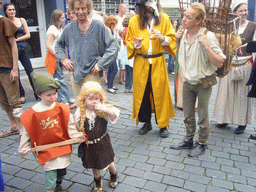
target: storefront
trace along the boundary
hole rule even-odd
[[[3,0],[3,4],[10,2],[14,4],[16,8],[16,16],[25,18],[27,22],[31,34],[31,38],[27,40],[27,49],[32,62],[34,68],[43,67],[44,65],[44,58],[46,54],[46,31],[49,25],[50,21],[51,14],[54,9],[60,9],[65,10],[65,2],[60,3],[60,1],[46,0]],[[0,11],[4,16],[3,9]]]

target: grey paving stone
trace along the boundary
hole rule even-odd
[[[232,147],[236,149],[247,150],[248,150],[248,146],[239,145],[235,144],[232,144]]]
[[[202,175],[204,174],[205,170],[205,168],[201,167],[194,166],[190,165],[186,165],[184,169],[184,171],[195,174]]]
[[[140,162],[144,162],[148,161],[150,157],[144,155],[134,154],[130,154],[128,158],[127,159],[136,161]]]
[[[230,159],[236,161],[245,162],[243,163],[248,163],[249,160],[248,157],[243,157],[245,156],[231,154],[231,155]]]
[[[44,184],[45,180],[45,174],[38,174],[40,173],[36,174],[33,178],[32,176],[31,181],[32,181],[39,184]]]
[[[189,179],[187,180],[194,182],[196,182],[207,185],[210,183],[211,179],[212,178],[200,175],[190,173],[192,174],[189,175]]]
[[[29,180],[34,176],[36,175],[36,173],[32,171],[23,169],[21,171],[16,174],[16,176],[17,176],[24,179]]]
[[[184,189],[192,190],[190,191],[202,192],[206,190],[207,185],[204,185],[196,182],[186,181],[185,180]]]
[[[148,144],[142,143],[132,142],[132,144],[128,146],[130,146],[131,147],[143,149],[147,150],[149,149],[147,149],[149,145]]]
[[[235,168],[228,166],[223,165],[222,167],[221,165],[221,171],[223,171],[229,173],[237,174],[241,174],[241,170],[237,168]]]
[[[213,178],[212,180],[212,184],[210,185],[214,186],[227,189],[232,190],[233,190],[234,187],[232,182],[221,179],[219,179]]]
[[[170,176],[172,176],[177,177],[182,179],[187,180],[190,174],[190,173],[183,171],[176,170],[172,170],[170,174]]]
[[[136,161],[124,159],[120,159],[117,164],[125,166],[132,167],[136,164]]]
[[[256,179],[251,178],[247,178],[248,184],[248,185],[255,186],[256,188]]]
[[[135,164],[135,168],[138,169],[145,171],[152,171],[152,170],[154,166],[149,164],[138,162]]]
[[[154,165],[153,172],[159,173],[165,175],[169,175],[171,173],[172,169],[166,167],[158,166],[156,165],[155,167]]]
[[[139,148],[135,148],[133,151],[133,153],[137,154],[146,155],[147,155],[151,152],[148,150]]]
[[[227,180],[232,181],[237,183],[246,184],[247,184],[247,180],[245,176],[243,176],[235,174],[228,173],[227,176]]]
[[[172,186],[168,186],[166,192],[189,192],[189,190],[187,190],[180,188]]]
[[[216,159],[218,158],[211,156],[202,155],[198,157],[198,160],[210,162],[216,162]]]
[[[255,192],[256,190],[256,188],[253,186],[245,185],[237,183],[234,183],[234,186],[237,191],[247,192],[251,191],[249,192]]]
[[[202,162],[201,168],[202,167],[209,168],[213,169],[220,170],[221,165],[218,163],[206,162]]]
[[[6,185],[15,187],[16,188],[22,190],[26,188],[33,183],[29,181],[18,177],[14,177],[13,179],[9,180],[6,184]]]
[[[228,166],[233,167],[234,165],[234,161],[229,159],[226,159],[218,157],[216,161],[217,163]]]
[[[25,160],[15,155],[11,155],[6,158],[2,160],[2,162],[6,162],[6,163],[14,165],[18,165],[24,161]]]
[[[256,166],[252,164],[240,162],[239,161],[235,161],[234,163],[235,165],[234,166],[241,169],[246,170],[256,170]]]
[[[167,167],[178,170],[183,170],[185,166],[184,164],[176,162],[168,161],[167,162],[166,167]]]
[[[191,157],[188,157],[184,159],[183,163],[186,164],[197,166],[200,166],[202,162],[200,160],[189,158]]]
[[[9,180],[10,180],[14,178],[14,176],[8,174],[2,173],[3,175],[3,179],[6,184]]]
[[[150,152],[149,156],[152,157],[162,158],[162,159],[166,158],[167,154],[166,154],[162,152],[150,151]]]
[[[227,159],[229,159],[230,155],[229,153],[224,152],[212,151],[212,156],[219,157]]]
[[[211,185],[207,187],[207,192],[230,192],[230,190],[221,188],[219,187],[213,186]]]
[[[162,183],[165,184],[173,186],[180,187],[180,188],[184,187],[184,181],[185,183],[184,179],[174,177],[170,176],[164,176]]]
[[[184,161],[185,158],[184,157],[171,154],[167,154],[166,159],[167,160],[173,161],[180,162],[180,163]]]
[[[40,166],[38,162],[31,160],[28,160],[24,161],[18,165],[19,167],[31,170],[35,170],[36,168]]]
[[[134,168],[130,168],[128,167],[127,169],[123,171],[123,174],[130,175],[130,176],[141,177],[144,173],[145,172]]]
[[[243,170],[242,168],[241,173],[242,175],[247,177],[256,179],[256,172],[253,170]]]
[[[150,157],[147,162],[148,164],[159,165],[165,165],[166,164],[166,160],[154,157]]]
[[[224,172],[211,169],[207,168],[206,171],[206,176],[216,178],[225,180],[226,178],[226,173]]]
[[[82,166],[82,162],[79,163],[73,162],[67,167],[67,170],[76,171],[76,172],[80,172],[84,170],[84,167]]]
[[[142,177],[143,178],[147,180],[148,180],[160,183],[162,181],[163,177],[163,175],[161,174],[150,172],[145,172]]]
[[[151,191],[165,191],[167,187],[167,186],[158,182],[148,181],[144,187],[144,189],[148,190],[147,189]]]
[[[88,191],[92,191],[93,188],[91,187],[85,186],[87,185],[82,185],[78,183],[74,183],[68,190],[70,192],[81,192]]]
[[[70,181],[74,182],[89,186],[92,184],[93,180],[93,176],[88,175],[79,173],[70,179],[72,180]]]
[[[124,179],[123,183],[126,184],[130,185],[135,187],[142,188],[144,187],[147,181],[145,179],[129,176],[128,176]]]
[[[114,192],[139,192],[140,190],[140,189],[129,185],[123,184],[117,184],[119,185],[115,188],[117,189],[114,189]]]
[[[9,165],[4,165],[6,166],[2,166],[2,172],[10,175],[14,175],[22,169],[15,166]]]
[[[34,192],[39,191],[37,192],[41,191],[43,191],[41,192],[45,191],[45,189],[44,185],[42,185],[37,183],[33,183],[25,189],[22,190],[25,192]]]
[[[114,150],[116,157],[125,158],[127,158],[129,155],[129,153],[127,152],[120,151],[116,149],[115,148],[115,152]]]

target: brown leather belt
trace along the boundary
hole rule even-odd
[[[150,58],[154,58],[159,57],[163,55],[163,53],[159,53],[159,54],[152,55],[140,54],[136,54],[146,59]]]

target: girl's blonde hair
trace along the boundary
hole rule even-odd
[[[86,117],[86,110],[85,99],[88,95],[93,94],[98,94],[100,98],[100,102],[103,104],[104,103],[106,99],[105,95],[101,86],[98,82],[91,81],[87,81],[89,82],[84,83],[81,89],[81,91],[79,96],[78,105],[80,108],[80,113],[81,117],[80,128],[83,132],[84,130],[84,124]],[[98,117],[104,117],[104,113],[101,111],[95,111]]]

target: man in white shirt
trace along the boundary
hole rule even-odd
[[[184,121],[187,131],[185,139],[177,145],[171,145],[172,149],[192,149],[188,155],[192,157],[197,156],[205,152],[210,131],[210,125],[208,111],[209,102],[212,90],[212,86],[208,84],[210,86],[204,86],[204,80],[209,77],[216,78],[214,75],[216,70],[222,66],[225,58],[226,58],[219,46],[219,43],[214,33],[209,31],[204,27],[206,16],[205,8],[203,4],[195,2],[185,11],[182,21],[183,29],[179,30],[176,35],[176,45],[179,52],[179,62],[181,74],[184,81],[183,88],[183,105]],[[200,128],[199,131],[199,138],[194,147],[193,146],[193,139],[196,130],[195,111],[195,103],[198,96],[198,124]]]

